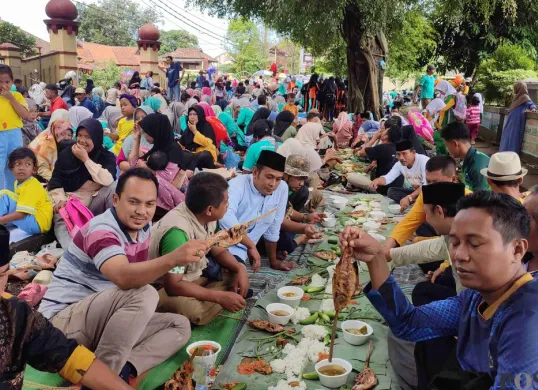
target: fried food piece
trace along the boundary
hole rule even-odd
[[[192,374],[194,371],[194,366],[191,358],[182,365],[173,375],[171,379],[166,382],[165,386],[165,390],[196,390],[192,384]]]
[[[272,373],[272,369],[269,363],[262,359],[248,358],[244,358],[238,366],[236,371],[240,374],[245,375],[250,375],[256,372],[264,375],[268,375]]]
[[[292,280],[291,281],[290,283],[293,285],[303,285],[307,283],[309,281],[310,277],[309,276],[305,276],[303,277],[299,277]]]
[[[232,383],[225,384],[221,384],[220,388],[221,386],[224,389],[229,390],[233,389],[236,385],[240,383],[241,382],[230,382]]]
[[[268,321],[259,320],[256,320],[252,321],[248,321],[248,325],[256,329],[266,331],[273,334],[278,333],[285,331],[289,334],[293,334],[295,333],[295,329],[291,328],[286,328],[281,325],[275,324]]]
[[[333,260],[337,258],[337,256],[335,252],[329,251],[320,251],[316,253],[313,255],[320,259],[325,260]]]
[[[378,381],[376,376],[374,372],[369,367],[369,362],[372,350],[373,341],[370,341],[369,348],[366,359],[365,365],[362,371],[356,377],[354,386],[353,386],[352,390],[366,390],[371,389],[377,385]]]
[[[354,218],[363,217],[366,213],[366,212],[361,210],[359,211],[354,211],[346,214],[350,215],[349,216]]]
[[[242,241],[243,237],[248,231],[249,224],[240,224],[234,226],[227,230],[222,230],[217,233],[213,236],[209,238],[209,243],[210,247],[228,248],[237,244]]]

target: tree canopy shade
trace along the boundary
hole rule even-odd
[[[26,34],[18,27],[8,22],[0,21],[0,43],[10,43],[19,47],[21,51],[21,56],[26,57],[38,54],[38,51],[36,47],[36,42],[34,38]]]
[[[229,54],[232,58],[233,63],[229,66],[229,70],[234,73],[239,73],[245,71],[249,73],[253,73],[261,69],[265,66],[265,57],[263,53],[263,45],[258,28],[254,22],[241,18],[230,20],[226,37],[226,48]]]
[[[99,0],[98,2],[88,5],[77,2],[76,4],[79,16],[78,20],[80,23],[78,38],[84,41],[114,46],[135,46],[136,42],[138,29],[145,23],[152,23],[156,24],[160,22],[161,18],[160,14],[153,8],[146,8],[131,0]]]
[[[411,0],[378,1],[364,0],[260,0],[256,1],[246,0],[227,0],[224,5],[221,0],[190,0],[194,4],[219,16],[243,16],[247,18],[261,18],[266,25],[287,36],[292,40],[308,48],[316,55],[324,54],[327,48],[338,43],[341,38],[344,42],[347,60],[347,74],[349,81],[349,94],[350,108],[354,110],[363,110],[367,109],[380,114],[380,95],[384,70],[380,67],[380,61],[387,55],[388,45],[384,35],[387,26],[400,19],[406,6]]]
[[[174,51],[178,48],[194,48],[198,47],[198,38],[194,35],[184,30],[170,30],[168,31],[161,31],[160,42],[161,40],[161,45],[160,54],[164,54],[169,53]]]

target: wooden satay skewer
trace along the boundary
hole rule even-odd
[[[236,225],[231,228],[233,228],[239,226],[249,226],[253,224],[278,210],[278,208],[275,208],[271,210],[247,222]],[[217,235],[214,235],[208,239],[209,243],[210,248],[211,247],[217,244]]]
[[[373,341],[370,341],[369,346],[369,348],[366,357],[365,365],[363,369],[367,368],[369,367],[369,363],[372,351],[373,343]]]

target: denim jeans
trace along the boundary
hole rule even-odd
[[[7,163],[9,154],[15,149],[23,146],[23,142],[22,133],[20,127],[15,129],[0,131],[0,190],[5,189],[12,191],[14,190],[14,186],[15,178],[9,169]]]
[[[36,220],[35,216],[30,214],[25,214],[25,217],[19,220],[8,223],[8,225],[13,225],[27,233],[31,235],[36,235],[41,233],[41,229]],[[0,197],[0,216],[2,216],[16,212],[17,207],[16,194],[12,192],[4,192]]]
[[[175,101],[180,101],[180,87],[178,82],[174,87],[168,87],[167,95],[168,99],[170,102]]]

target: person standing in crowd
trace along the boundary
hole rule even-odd
[[[48,84],[45,88],[45,96],[50,102],[50,106],[49,111],[39,113],[39,117],[46,117],[50,118],[53,113],[58,109],[62,109],[67,110],[69,109],[66,102],[62,98],[58,96],[58,87],[54,84]]]
[[[106,95],[105,105],[108,107],[109,106],[114,106],[114,108],[117,104],[118,98],[120,94],[121,87],[121,83],[117,81],[114,85],[114,87],[107,90]]]
[[[415,95],[414,99],[416,102],[420,98],[422,109],[425,109],[426,107],[434,97],[434,85],[437,78],[435,74],[436,69],[434,65],[431,64],[427,66],[427,72],[421,78],[415,90]]]
[[[261,258],[256,246],[260,238],[264,238],[267,255],[271,268],[279,270],[288,271],[295,267],[294,263],[277,260],[277,243],[279,239],[280,229],[286,213],[288,197],[288,186],[283,180],[286,158],[275,152],[264,150],[260,154],[256,165],[251,174],[236,177],[229,182],[229,203],[227,211],[223,218],[219,221],[219,226],[223,229],[228,229],[240,223],[244,223],[262,215],[267,212],[275,209],[277,210],[249,227],[249,232],[244,237],[241,243],[229,248],[230,253],[235,256],[238,261],[244,264],[248,257],[253,267],[253,271],[259,270],[261,265]]]
[[[22,133],[21,128],[24,126],[22,120],[29,118],[27,102],[19,92],[12,92],[11,88],[13,85],[13,74],[11,68],[6,65],[0,64],[0,124],[2,124],[0,128],[0,190],[4,189],[13,190],[13,184],[16,180],[8,167],[7,162],[10,153],[23,145]]]
[[[180,101],[180,84],[182,79],[184,75],[184,71],[179,61],[174,61],[173,56],[169,56],[165,59],[168,66],[166,70],[166,74],[168,83],[167,92],[167,96],[169,101]]]
[[[113,198],[113,205],[102,214],[95,217],[78,231],[63,255],[40,306],[39,311],[67,336],[73,338],[90,349],[114,371],[127,380],[145,372],[169,358],[185,345],[191,334],[189,321],[185,318],[176,314],[155,313],[158,302],[158,293],[150,284],[175,267],[199,262],[208,249],[207,242],[192,240],[167,255],[148,261],[148,250],[150,243],[150,223],[155,213],[158,183],[152,172],[144,168],[134,168],[120,176]]]
[[[534,113],[536,110],[536,106],[529,96],[528,93],[527,86],[523,81],[519,81],[514,84],[514,94],[512,102],[509,108],[508,116],[506,117],[499,147],[499,152],[507,151],[511,151],[519,154],[522,146],[523,138],[525,131],[526,115],[527,109]]]
[[[412,187],[410,188],[389,188],[387,196],[395,202],[400,204],[402,212],[405,210],[417,199],[421,192],[421,186],[427,184],[426,179],[426,164],[429,159],[427,156],[417,154],[410,139],[396,143],[396,153],[400,164],[394,164],[389,173],[372,181],[371,185],[375,190],[381,185],[385,186],[390,184],[394,181],[402,174]]]
[[[198,89],[202,89],[204,86],[204,82],[207,81],[207,77],[205,76],[204,75],[204,71],[200,69],[199,74],[196,78],[196,88]]]
[[[475,139],[478,137],[481,120],[480,104],[480,100],[478,96],[474,96],[470,98],[471,103],[467,110],[465,122],[468,128],[470,134],[471,140],[471,145],[475,145]]]
[[[100,215],[112,206],[112,195],[116,185],[115,181],[117,168],[114,154],[104,149],[103,144],[103,129],[99,121],[91,118],[81,122],[76,131],[76,144],[61,151],[58,156],[51,179],[48,184],[48,189],[54,205],[54,233],[62,248],[66,250],[71,240],[65,221],[58,211],[67,204],[68,196],[71,192],[91,210],[94,215]]]
[[[249,281],[245,265],[237,261],[227,249],[213,247],[199,262],[190,264],[185,267],[174,267],[163,277],[164,288],[159,291],[160,301],[158,311],[185,315],[195,325],[205,325],[212,321],[223,309],[233,312],[243,309],[246,304],[245,299],[249,290]],[[224,178],[216,174],[203,172],[194,176],[189,183],[185,202],[176,207],[151,228],[152,237],[149,251],[150,259],[165,255],[176,250],[190,240],[205,240],[215,234],[217,227],[217,221],[225,215],[228,205],[228,184]],[[223,271],[214,275],[207,272],[217,264]]]
[[[490,160],[488,156],[474,148],[470,143],[469,131],[465,124],[458,121],[454,121],[443,128],[441,132],[441,136],[444,140],[446,146],[451,156],[463,161],[462,169],[463,181],[467,188],[472,191],[483,190],[489,190],[490,188],[485,177],[481,174],[481,170],[488,167]]]
[[[146,72],[145,77],[141,82],[140,86],[142,98],[145,99],[149,96],[154,87],[153,75],[153,71],[150,71]]]
[[[79,102],[78,106],[83,107],[89,110],[92,114],[94,118],[95,118],[97,114],[97,110],[93,102],[89,99],[85,90],[85,89],[81,88],[77,88],[75,91],[75,99]]]
[[[335,116],[336,92],[337,88],[334,77],[331,76],[327,81],[324,87],[325,103],[324,112],[324,116],[328,121],[332,121]]]

